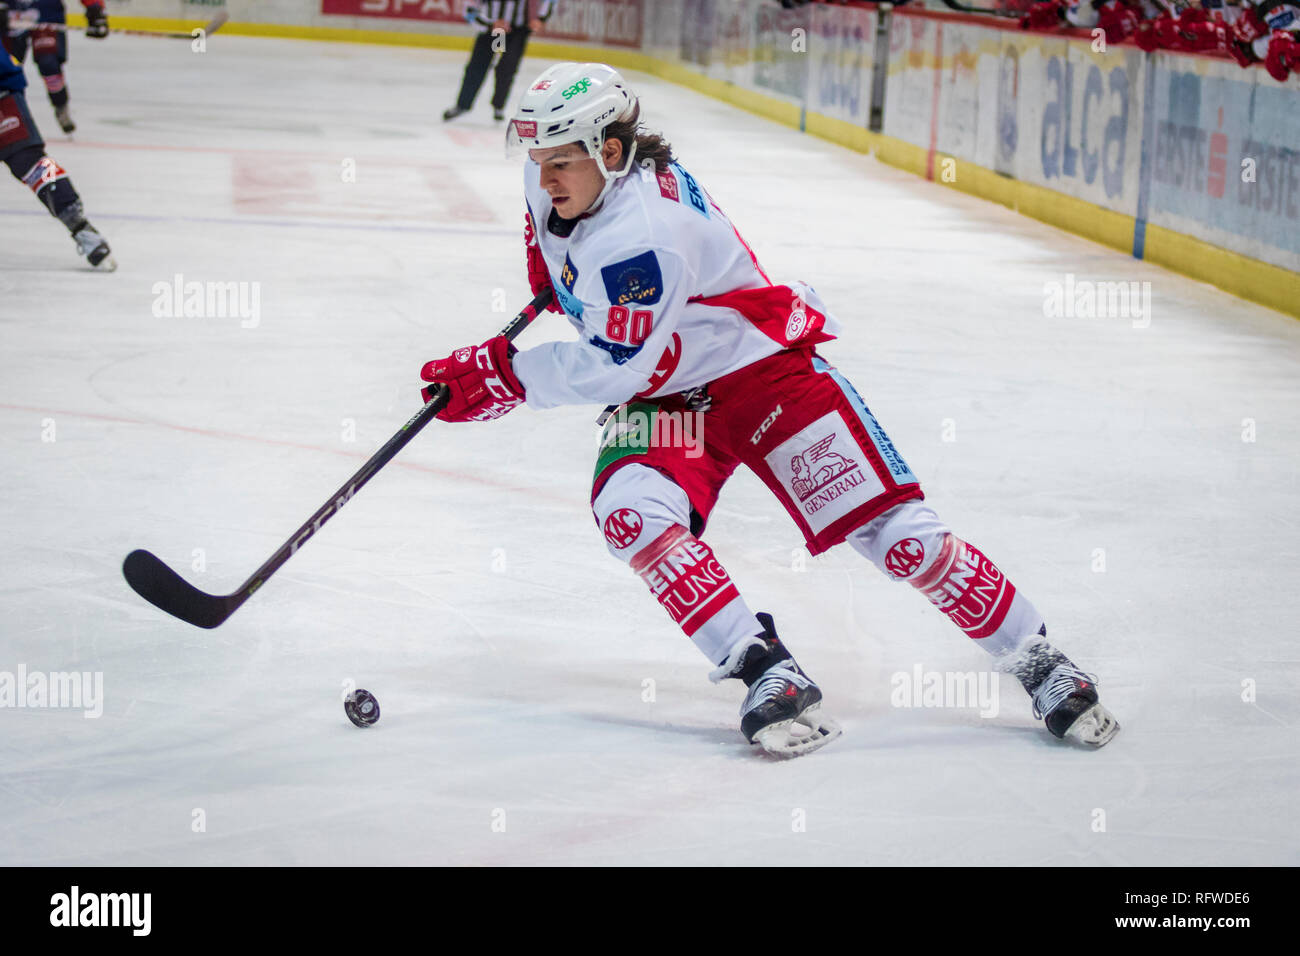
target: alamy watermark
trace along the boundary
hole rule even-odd
[[[151,892],[101,893],[82,892],[79,886],[73,885],[68,893],[56,893],[50,897],[51,910],[49,920],[51,926],[68,928],[87,927],[130,927],[134,936],[148,936],[151,931]]]
[[[668,411],[633,404],[621,407],[603,422],[602,450],[613,448],[628,448],[641,449],[657,447],[685,449],[685,457],[693,459],[703,456],[704,411]]]
[[[86,719],[100,718],[103,711],[103,672],[28,672],[25,664],[20,664],[16,672],[0,671],[0,708],[21,708],[82,709]]]
[[[896,672],[891,677],[891,707],[976,708],[982,718],[996,717],[999,711],[999,690],[998,675],[993,672],[926,671],[918,662],[910,672]]]
[[[1099,281],[1076,278],[1073,273],[1067,273],[1064,282],[1049,281],[1044,283],[1044,315],[1049,318],[1131,318],[1133,327],[1141,329],[1149,327],[1151,320],[1151,283],[1147,281]]]
[[[159,318],[239,318],[241,327],[248,329],[256,328],[260,323],[260,282],[236,281],[186,281],[183,274],[177,273],[170,281],[160,281],[153,284],[151,291],[155,298],[152,304],[152,314]]]

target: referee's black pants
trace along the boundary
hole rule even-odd
[[[504,110],[509,96],[510,89],[524,52],[531,31],[527,27],[509,30],[504,36],[505,48],[498,61],[495,72],[495,86],[492,102],[494,109]],[[470,110],[486,75],[494,54],[493,47],[494,34],[490,30],[477,36],[464,76],[457,103],[461,110]]]

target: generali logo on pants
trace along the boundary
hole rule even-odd
[[[822,531],[837,519],[886,491],[884,486],[854,440],[847,424],[839,412],[829,412],[766,455],[764,461],[785,486],[814,533]]]

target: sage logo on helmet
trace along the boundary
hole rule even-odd
[[[590,88],[592,81],[589,77],[584,77],[562,92],[562,97],[567,100],[580,93],[584,93]]]
[[[511,157],[528,150],[550,148],[579,143],[589,156],[595,158],[606,184],[592,204],[592,209],[600,204],[614,183],[632,170],[635,160],[635,142],[623,158],[621,167],[610,171],[599,158],[605,142],[606,126],[617,121],[635,122],[639,114],[639,101],[618,71],[605,64],[568,62],[554,65],[542,73],[519,99],[506,130],[506,154]]]

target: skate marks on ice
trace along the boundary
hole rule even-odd
[[[575,711],[574,715],[586,722],[622,727],[642,731],[648,737],[668,733],[703,743],[735,750],[735,755],[751,756],[756,749],[744,741],[735,726],[730,726],[722,722],[713,725],[688,723],[666,719],[650,719],[621,716],[614,714],[590,711],[583,712]]]

